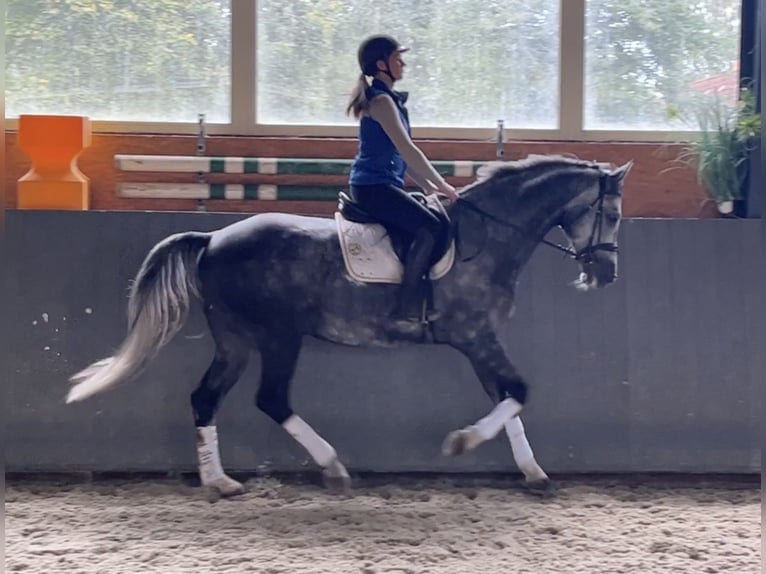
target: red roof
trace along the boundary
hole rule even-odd
[[[738,62],[734,62],[729,70],[721,74],[708,77],[692,82],[690,86],[693,90],[707,94],[712,94],[716,93],[723,96],[732,96],[736,101],[739,91],[739,67]]]

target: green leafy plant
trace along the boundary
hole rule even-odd
[[[742,167],[761,131],[761,115],[755,111],[755,101],[751,91],[745,88],[741,91],[739,100],[735,103],[725,102],[719,97],[714,97],[700,104],[695,111],[694,116],[700,131],[698,137],[689,142],[682,150],[677,160],[695,169],[698,182],[703,185],[711,198],[719,204],[723,202],[743,199],[743,189],[746,172]]]

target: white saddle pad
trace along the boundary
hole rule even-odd
[[[338,210],[335,215],[340,244],[347,271],[351,277],[361,282],[382,283],[401,283],[404,267],[393,249],[388,233],[383,225],[375,223],[359,223],[346,220]],[[429,277],[433,280],[439,279],[448,273],[453,266],[455,251],[454,241],[452,241],[444,256],[430,268]],[[445,211],[436,195],[428,195],[427,200],[430,205],[436,205],[441,211]]]

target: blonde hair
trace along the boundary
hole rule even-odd
[[[346,115],[352,114],[357,120],[361,116],[362,112],[368,108],[369,104],[366,95],[366,89],[370,86],[367,82],[365,74],[361,73],[350,95],[348,104],[346,110]]]

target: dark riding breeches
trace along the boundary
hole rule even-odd
[[[436,239],[440,230],[440,221],[431,211],[401,188],[391,185],[365,185],[363,186],[351,186],[350,190],[353,200],[383,223],[405,230],[414,235],[423,228]]]
[[[391,185],[381,185],[350,186],[352,198],[361,208],[371,214],[385,225],[399,228],[412,234],[414,238],[406,257],[399,314],[405,317],[415,319],[419,318],[421,301],[420,292],[421,280],[427,272],[433,249],[437,241],[441,227],[441,223],[435,214],[401,188]]]

